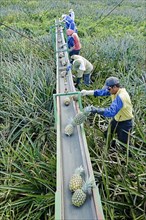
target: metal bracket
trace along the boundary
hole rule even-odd
[[[67,96],[78,95],[78,99],[79,105],[80,110],[84,109],[82,108],[81,93],[79,92],[68,92],[66,93],[61,93],[53,94],[54,109],[55,124],[57,124],[58,120],[56,119],[59,117],[57,113],[57,110],[56,97],[60,96],[58,97],[63,96]]]

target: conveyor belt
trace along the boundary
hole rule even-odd
[[[69,190],[69,181],[74,172],[76,168],[82,165],[85,169],[86,177],[93,176],[93,172],[92,168],[89,154],[85,135],[83,125],[75,127],[73,135],[69,137],[64,134],[64,129],[66,125],[70,123],[72,118],[76,115],[79,110],[79,104],[73,100],[69,106],[65,106],[63,102],[66,97],[76,91],[73,84],[72,76],[70,71],[67,76],[63,77],[61,75],[62,71],[66,70],[66,67],[69,63],[67,50],[67,46],[65,44],[63,30],[60,26],[56,24],[56,77],[57,85],[56,90],[57,94],[54,94],[54,98],[56,115],[57,137],[57,188],[55,202],[55,219],[58,220],[104,220],[100,197],[97,186],[92,191],[90,196],[87,196],[87,199],[83,206],[79,208],[76,207],[71,204],[71,198],[72,194]],[[63,50],[64,55],[61,59],[60,57]]]

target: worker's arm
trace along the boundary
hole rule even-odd
[[[97,113],[106,117],[114,117],[119,111],[123,106],[123,103],[120,97],[118,96],[117,96],[110,106],[109,108],[97,108],[93,106],[89,106],[84,109],[85,111],[86,112]]]
[[[110,96],[110,92],[107,90],[103,89],[100,89],[96,90],[82,90],[81,93],[82,96],[90,95],[99,96]]]

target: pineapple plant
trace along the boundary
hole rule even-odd
[[[82,166],[81,166],[77,168],[76,169],[70,180],[69,185],[69,189],[73,192],[76,190],[81,188],[83,184],[82,174],[83,175],[84,174],[84,170]]]
[[[64,100],[64,105],[69,106],[71,102],[70,98],[68,97],[67,96]]]
[[[72,199],[72,204],[75,206],[79,207],[83,205],[86,199],[88,192],[89,189],[90,191],[92,187],[93,188],[95,186],[94,182],[90,177],[84,184],[81,189],[77,189],[73,194]]]
[[[73,134],[74,130],[74,126],[71,124],[69,124],[66,126],[64,131],[67,136],[71,136]]]
[[[83,123],[87,118],[87,117],[90,113],[85,112],[81,112],[77,114],[76,114],[74,118],[73,119],[72,123],[75,127],[75,125],[79,125]]]

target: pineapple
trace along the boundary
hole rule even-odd
[[[59,58],[60,58],[64,57],[64,53],[62,52],[59,53]]]
[[[67,63],[66,59],[63,57],[62,59],[61,57],[61,62],[62,66],[65,66]]]
[[[62,71],[60,74],[62,78],[66,76],[66,71]]]
[[[68,124],[65,128],[65,130],[64,130],[66,135],[69,136],[71,136],[73,134],[74,130],[74,128],[72,124]]]
[[[90,114],[85,112],[79,112],[81,113],[76,114],[72,122],[73,125],[76,126],[74,125],[79,125],[83,123],[87,118],[87,116]]]
[[[69,97],[66,97],[64,100],[64,105],[69,106],[71,101]]]
[[[77,189],[73,194],[72,199],[72,204],[75,206],[79,207],[83,205],[86,199],[89,188],[91,191],[91,187],[92,189],[95,185],[94,186],[94,182],[90,177],[84,184],[81,189]]]
[[[60,38],[58,38],[58,43],[61,43],[62,41],[62,39]]]
[[[81,188],[83,183],[83,181],[81,176],[83,175],[84,171],[83,167],[81,166],[77,168],[76,168],[75,172],[71,178],[71,179],[69,183],[69,189],[72,191],[74,191]]]
[[[73,95],[72,98],[74,101],[78,101],[78,96],[77,95]]]

